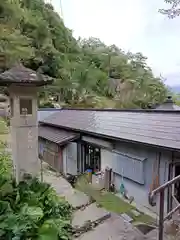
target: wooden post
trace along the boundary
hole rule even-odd
[[[43,182],[43,158],[40,159],[41,165],[41,182]]]
[[[152,198],[158,193],[160,193],[160,200],[159,217],[159,235],[158,240],[163,240],[163,235],[164,221],[170,217],[175,211],[179,210],[180,206],[180,205],[175,208],[170,212],[168,214],[164,219],[164,193],[165,189],[169,187],[170,186],[171,186],[177,182],[179,182],[180,180],[180,175],[176,177],[165,183],[157,188],[158,189],[153,190],[150,197]]]
[[[104,186],[105,190],[109,191],[110,190],[111,182],[112,169],[111,169],[107,167],[106,166],[105,173],[105,182]]]
[[[6,66],[6,58],[4,53],[0,53],[0,72],[4,70]]]
[[[111,184],[112,180],[112,168],[109,169],[109,173],[108,186],[108,191],[110,191]]]
[[[160,206],[159,215],[159,236],[158,240],[163,240],[163,236],[164,220],[164,190],[163,188],[160,192],[160,204],[159,208]]]
[[[43,157],[40,153],[39,156],[39,157],[41,169],[40,176],[41,174],[41,182],[43,182]]]
[[[108,168],[105,168],[104,179],[104,186],[105,190],[107,190],[108,184]]]

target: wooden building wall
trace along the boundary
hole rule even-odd
[[[46,140],[40,138],[39,141],[39,154],[40,152],[43,157],[43,160],[49,164],[52,168],[53,169],[58,172],[63,172],[63,161],[62,148],[57,144],[50,141]]]

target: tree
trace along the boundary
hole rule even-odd
[[[123,108],[131,106],[138,108],[145,107],[151,102],[155,102],[160,103],[165,97],[167,91],[166,87],[161,80],[153,76],[152,70],[147,66],[146,57],[141,53],[136,53],[126,52],[114,45],[108,46],[103,43],[100,39],[94,38],[76,40],[73,36],[71,30],[66,28],[63,21],[50,4],[46,4],[43,0],[1,0],[0,5],[0,51],[4,53],[7,59],[6,64],[8,68],[17,61],[21,61],[26,66],[34,70],[38,70],[54,79],[54,83],[52,86],[44,87],[41,91],[39,95],[41,105],[48,103],[52,98],[57,99],[58,103],[74,106],[80,105],[84,106],[88,105],[93,107],[100,106],[108,107],[116,104]],[[118,81],[111,81],[115,79]]]
[[[180,0],[166,0],[164,1],[168,4],[170,4],[170,8],[166,9],[162,9],[158,10],[160,11],[160,13],[167,15],[168,15],[169,18],[175,18],[175,17],[180,15]]]

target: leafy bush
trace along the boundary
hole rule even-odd
[[[0,134],[7,134],[8,132],[7,122],[5,118],[4,120],[1,116],[0,118]]]
[[[8,153],[4,150],[1,152],[0,153],[0,176],[6,177],[7,178],[11,178],[12,174],[12,168],[13,170],[12,163],[12,162],[10,154]],[[4,148],[4,146],[2,142],[0,140],[0,146]]]
[[[71,239],[71,226],[70,222],[71,218],[72,210],[71,206],[63,199],[57,196],[54,190],[48,184],[40,182],[38,179],[29,177],[17,184],[15,180],[8,178],[7,175],[0,175],[0,240],[5,240],[67,240]]]
[[[50,102],[45,102],[41,104],[38,106],[41,108],[54,108],[54,104]]]

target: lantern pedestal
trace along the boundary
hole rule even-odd
[[[0,75],[0,86],[7,86],[10,102],[10,128],[11,138],[12,156],[14,168],[15,175],[18,182],[22,179],[22,176],[26,173],[31,174],[33,177],[38,175],[40,172],[40,161],[38,157],[38,132],[37,109],[37,97],[38,87],[47,84],[53,81],[48,81],[40,75],[35,72],[21,65],[13,68],[1,74]]]

